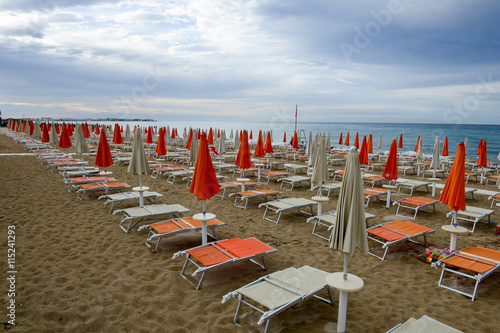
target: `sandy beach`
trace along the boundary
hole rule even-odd
[[[185,257],[171,259],[174,253],[201,244],[201,233],[163,238],[158,254],[145,245],[147,231],[134,229],[129,235],[119,228],[121,214],[113,215],[103,208],[103,201],[95,198],[77,199],[75,193],[69,193],[59,173],[53,172],[31,155],[15,155],[29,152],[3,134],[7,130],[3,128],[0,137],[0,168],[2,175],[0,196],[1,260],[2,323],[7,321],[8,290],[7,271],[7,226],[15,226],[16,309],[15,326],[9,332],[261,332],[265,326],[256,324],[260,315],[247,307],[242,308],[240,327],[232,323],[237,303],[235,299],[220,303],[224,295],[269,273],[287,268],[308,265],[330,272],[342,271],[343,257],[330,248],[327,241],[311,234],[313,223],[306,223],[307,215],[286,212],[278,225],[262,219],[264,211],[253,201],[247,210],[234,207],[232,199],[213,198],[207,202],[207,209],[228,225],[217,230],[220,239],[255,237],[279,250],[266,258],[269,270],[265,271],[251,262],[245,262],[210,272],[200,291],[179,276]],[[437,286],[441,270],[415,258],[417,254],[424,252],[424,247],[409,243],[403,243],[391,249],[386,260],[382,261],[372,256],[353,255],[349,263],[349,271],[364,279],[365,288],[348,296],[347,332],[384,332],[412,317],[416,318],[427,315],[464,332],[498,332],[500,307],[500,274],[496,273],[480,283],[476,301]],[[336,332],[338,291],[334,290],[334,307],[311,298],[275,317],[271,324],[271,332]],[[190,193],[184,180],[169,184],[164,176],[156,179],[144,175],[143,184],[165,196],[159,203],[178,203],[190,209],[189,216],[202,211],[202,204]],[[448,206],[437,204],[435,213],[420,212],[415,222],[437,230],[428,237],[428,245],[440,249],[449,247],[450,235],[440,227],[450,222]],[[500,236],[495,234],[495,225],[478,223],[475,232],[459,236],[457,247],[479,246],[500,250]],[[385,203],[375,200],[365,210],[377,217],[369,221],[370,226],[394,220],[410,220],[395,215],[396,207],[385,208]],[[138,176],[127,174],[127,167],[122,165],[109,167],[115,178],[133,186],[138,186]],[[476,194],[474,200],[466,203],[477,207],[490,208],[488,195]],[[316,194],[304,187],[299,187],[283,196],[309,198]],[[323,206],[323,211],[336,210],[338,194],[334,193]],[[494,192],[497,187],[482,185],[473,181],[465,186]],[[279,189],[279,183],[272,181],[261,188]],[[492,222],[500,222],[500,212],[491,216]],[[417,191],[415,195],[430,197],[430,193]],[[92,166],[95,157],[83,156]],[[399,176],[411,179],[422,179],[411,175]],[[404,198],[405,194],[395,194],[392,198]],[[232,173],[224,172],[231,179]]]

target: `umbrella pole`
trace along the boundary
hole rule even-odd
[[[140,176],[140,187],[141,191],[140,189],[139,194],[140,205],[141,207],[144,206],[144,198],[143,196],[144,194],[142,190],[142,173],[138,176]]]
[[[338,315],[337,332],[345,332],[346,323],[347,307],[348,296],[348,292],[344,290],[340,290],[339,295],[339,300],[338,307],[339,305]],[[347,274],[348,259],[348,255],[344,254],[343,276],[343,280],[347,282],[348,272]]]
[[[203,245],[207,244],[207,222],[205,218],[206,216],[206,200],[203,200],[203,214],[204,218],[202,222],[202,243]]]
[[[344,256],[343,273],[343,279],[346,280],[348,279],[347,266],[348,268],[348,256],[346,253]]]

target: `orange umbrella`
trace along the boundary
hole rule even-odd
[[[359,136],[357,131],[355,138],[354,145],[357,149],[359,149]]]
[[[287,142],[286,137],[286,132],[284,132],[283,141],[285,144]]]
[[[457,223],[456,214],[457,210],[466,210],[465,199],[465,148],[464,143],[459,143],[456,155],[451,170],[439,199],[441,202],[448,205],[450,210],[455,212],[454,215],[454,227]]]
[[[343,132],[340,133],[339,144],[342,145],[343,141]]]
[[[262,132],[261,130],[259,131],[258,140],[254,154],[255,157],[263,157],[265,154],[263,143]]]
[[[393,140],[390,149],[389,153],[384,170],[382,175],[385,179],[389,181],[396,180],[398,179],[397,158],[397,147],[396,140]]]
[[[483,142],[483,139],[481,138],[478,146],[477,153],[479,155],[481,151]]]
[[[65,149],[68,148],[70,148],[72,145],[71,141],[66,124],[64,122],[62,126],[61,134],[58,146]]]
[[[297,132],[295,130],[292,142],[292,147],[295,149],[299,149],[298,138]]]
[[[42,138],[42,143],[49,142],[49,133],[48,126],[44,123],[42,123],[42,133],[43,131]]]
[[[250,132],[249,139],[252,140],[253,138],[253,134],[252,129]]]
[[[414,151],[417,152],[418,150],[419,143],[421,139],[421,138],[419,135],[417,141]]]
[[[213,131],[211,126],[208,133],[207,142],[209,144],[213,144]],[[199,137],[200,141],[201,139],[201,134]]]
[[[146,143],[151,144],[153,143],[152,133],[152,129],[150,126],[149,129],[147,133]]]
[[[272,147],[271,133],[272,132],[268,131],[266,141],[264,147],[264,152],[267,153],[274,153],[274,151]]]
[[[193,137],[193,130],[194,129],[190,128],[190,132],[188,140],[186,147],[186,149],[190,150]]]
[[[175,129],[174,127],[172,130],[172,132],[170,138],[173,139],[175,139],[176,138]]]
[[[484,140],[483,139],[481,148],[480,150],[480,154],[477,163],[477,165],[482,167],[486,167],[488,166],[487,157],[487,149],[486,140]]]
[[[359,161],[360,165],[364,165],[368,164],[368,158],[367,145],[367,141],[366,136],[364,136],[361,147],[359,155]]]
[[[116,122],[114,130],[114,136],[112,142],[116,144],[121,144],[123,143],[123,139],[121,135],[121,131],[119,126]]]
[[[400,140],[399,138],[398,148],[403,148],[403,136],[404,135],[400,134]]]
[[[349,131],[346,136],[345,145],[348,146],[349,146],[350,143],[349,138]]]
[[[96,165],[102,168],[106,168],[112,165],[113,161],[110,150],[107,138],[106,137],[105,132],[104,130],[100,132],[100,138],[99,142],[95,161],[95,165]]]
[[[156,149],[155,151],[157,155],[162,156],[166,155],[167,154],[166,150],[165,139],[166,131],[165,131],[160,128],[159,133],[159,135]]]
[[[209,214],[206,213],[206,200],[211,198],[216,194],[220,192],[220,188],[216,174],[213,166],[208,147],[207,137],[204,132],[200,137],[200,144],[194,172],[191,185],[189,191],[195,195],[198,200],[203,200],[203,215],[201,219],[202,221],[202,243],[207,244],[207,222]],[[216,215],[210,214],[212,219],[215,218]]]
[[[247,169],[251,167],[251,161],[250,150],[248,142],[248,132],[245,130],[241,130],[242,138],[235,163],[239,168],[243,169]]]
[[[373,149],[372,134],[370,133],[368,138],[367,145],[367,152],[369,153],[373,153]]]
[[[446,135],[443,142],[442,156],[449,156],[448,143],[448,139]]]

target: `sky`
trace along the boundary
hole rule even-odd
[[[136,0],[122,1],[100,0],[0,0],[0,108],[3,118],[69,117],[74,118],[150,118],[162,121],[175,120],[222,121],[293,121],[297,105],[300,119],[305,121],[479,124],[500,124],[500,1],[496,0],[239,0],[177,0]]]

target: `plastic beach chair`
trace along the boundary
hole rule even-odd
[[[424,247],[427,247],[427,234],[435,232],[435,230],[409,221],[404,222],[400,221],[396,221],[377,225],[367,229],[368,238],[378,243],[382,244],[382,249],[385,249],[382,257],[372,252],[368,252],[372,255],[384,261],[390,246],[406,240],[417,244],[421,244],[413,240],[415,237],[424,237]]]
[[[471,297],[473,302],[475,300],[479,283],[492,274],[500,269],[500,251],[486,248],[484,247],[474,247],[473,246],[454,252],[433,264],[434,267],[441,266],[443,269],[438,284],[438,286],[458,293],[468,297]],[[476,281],[472,293],[443,284],[443,279],[446,271],[447,272],[475,280]]]
[[[303,266],[299,268],[291,267],[265,276],[228,294],[223,297],[222,304],[232,297],[238,299],[238,303],[234,319],[234,323],[238,325],[238,319],[241,309],[242,304],[248,305],[253,309],[258,311],[262,314],[258,322],[259,325],[265,323],[264,333],[268,331],[271,319],[278,314],[307,299],[313,297],[332,305],[334,304],[330,287],[326,284],[326,278],[330,273],[308,266]],[[319,292],[327,291],[328,299],[318,296]],[[263,308],[267,308],[266,312]]]
[[[276,252],[277,250],[253,237],[244,239],[236,238],[213,242],[187,250],[178,252],[173,255],[174,259],[181,255],[187,256],[180,275],[199,290],[201,288],[204,277],[208,271],[227,265],[242,261],[249,260],[267,270],[267,265],[265,259],[266,255]],[[198,268],[191,275],[202,274],[197,284],[188,279],[185,274],[187,267],[190,262]],[[262,260],[262,265],[254,259],[260,257]]]
[[[399,213],[401,207],[411,209],[415,211],[414,216],[409,218],[415,219],[417,214],[419,210],[426,211],[424,208],[430,206],[433,208],[432,212],[435,212],[435,205],[441,201],[437,200],[423,197],[408,197],[395,202],[394,201],[393,205],[398,205],[397,212],[396,210],[396,215],[401,216],[406,216]]]
[[[182,218],[177,218],[141,226],[138,230],[139,231],[145,228],[149,228],[149,233],[145,244],[149,247],[151,247],[150,242],[156,239],[156,243],[154,251],[157,253],[160,242],[163,237],[176,235],[182,233],[197,231],[202,230],[202,222],[191,217],[186,217]],[[225,226],[225,223],[217,219],[207,220],[207,228],[212,231],[212,235],[209,234],[213,239],[218,240],[218,238],[215,229],[217,227]]]

